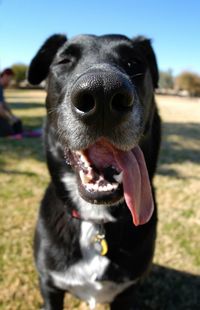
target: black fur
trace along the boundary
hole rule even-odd
[[[90,213],[87,209],[88,203],[82,200],[83,207],[76,205],[74,197],[77,192],[62,180],[66,175],[73,184],[74,170],[64,162],[64,151],[65,147],[75,150],[82,149],[95,142],[102,135],[117,147],[123,149],[129,149],[138,143],[142,149],[144,154],[151,184],[156,167],[160,142],[160,120],[154,98],[154,90],[157,86],[158,80],[158,70],[154,53],[149,40],[143,37],[138,37],[132,40],[120,35],[94,36],[80,36],[68,41],[64,35],[54,35],[46,41],[32,61],[30,67],[28,76],[31,83],[36,84],[47,78],[47,116],[45,134],[45,142],[47,162],[52,181],[47,189],[41,205],[35,238],[35,258],[40,277],[41,292],[44,297],[44,310],[58,310],[63,308],[64,290],[56,284],[52,276],[51,271],[61,274],[68,271],[82,260],[86,261],[80,243],[81,225],[85,218],[77,219],[72,216],[73,210],[77,210],[88,216],[90,222],[104,227],[108,248],[107,256],[109,263],[100,278],[95,279],[101,282],[111,281],[120,285],[127,281],[142,278],[150,267],[154,252],[156,234],[157,214],[156,205],[153,215],[148,223],[137,227],[133,225],[131,216],[125,202],[107,207],[100,205],[93,205],[94,215],[90,217]],[[117,122],[106,116],[106,106],[104,112],[94,113],[91,118],[88,113],[78,114],[74,107],[77,103],[73,98],[73,92],[77,93],[77,88],[85,82],[89,85],[87,91],[95,93],[100,109],[107,101],[116,79],[120,79],[122,86],[127,88],[126,94],[133,93],[136,103],[135,118],[131,117],[132,112],[124,114],[124,110],[116,115]],[[133,285],[110,301],[111,309],[132,309],[133,302],[132,297]],[[117,221],[111,222],[106,218],[95,219],[95,209],[97,213],[100,207],[111,215]],[[122,101],[123,109],[128,108]],[[97,87],[92,84],[95,78]],[[82,291],[86,290],[83,283]],[[123,88],[119,91],[123,93]],[[75,275],[79,278],[79,274]]]
[[[30,65],[31,69],[28,74],[28,79],[31,84],[36,85],[40,83],[46,78],[48,74],[49,68],[56,53],[59,48],[65,43],[67,39],[64,35],[54,35],[46,41],[43,45],[38,52],[36,56],[32,61]]]

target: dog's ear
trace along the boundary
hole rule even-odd
[[[49,70],[49,68],[57,51],[67,40],[66,36],[64,35],[63,35],[56,34],[48,38],[39,50],[31,62],[28,72],[28,80],[31,84],[36,85],[40,83],[47,77]]]
[[[155,54],[151,45],[151,40],[146,38],[143,36],[138,36],[134,38],[132,40],[135,46],[139,46],[138,47],[143,54],[147,61],[150,71],[152,78],[154,88],[158,88],[159,73],[156,58]]]

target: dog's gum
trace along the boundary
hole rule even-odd
[[[74,154],[76,155],[79,160],[79,163],[81,161],[87,169],[88,168],[90,167],[90,163],[88,162],[87,158],[84,153],[80,151],[76,151]]]

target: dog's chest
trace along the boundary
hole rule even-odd
[[[96,302],[101,303],[110,303],[115,297],[118,294],[131,285],[134,281],[127,281],[121,284],[108,281],[100,281],[97,279],[101,279],[110,263],[110,260],[106,257],[101,254],[107,250],[104,248],[107,245],[102,245],[99,240],[95,241],[95,238],[101,234],[102,232],[99,225],[95,225],[89,222],[83,221],[81,224],[81,228],[80,245],[82,253],[83,258],[75,264],[69,267],[66,271],[62,272],[51,272],[51,276],[55,285],[60,288],[66,290],[70,292],[76,296],[88,302],[92,310],[95,306]],[[103,242],[107,242],[104,239]]]

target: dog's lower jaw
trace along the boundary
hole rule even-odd
[[[116,221],[115,217],[111,215],[109,211],[110,207],[114,207],[112,206],[118,207],[124,200],[123,196],[119,201],[112,204],[98,205],[100,204],[93,204],[86,201],[81,197],[78,191],[76,179],[76,177],[74,174],[66,173],[62,176],[62,181],[66,189],[69,193],[69,195],[71,199],[76,207],[81,219],[88,221],[91,221],[97,223],[101,223],[114,222]]]

